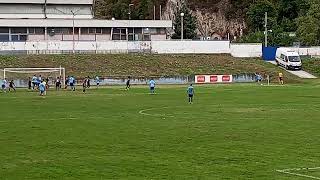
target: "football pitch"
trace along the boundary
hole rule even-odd
[[[46,97],[40,97],[37,92],[31,92],[21,89],[14,93],[0,93],[0,179],[20,180],[27,179],[130,179],[138,180],[146,179],[233,179],[276,179],[287,180],[320,179],[320,86],[308,84],[279,86],[260,86],[253,84],[237,84],[235,85],[195,86],[195,100],[193,104],[187,104],[187,86],[158,86],[156,95],[148,95],[148,88],[143,86],[134,87],[129,91],[125,91],[123,87],[110,87],[97,89],[93,87],[83,94],[80,89],[75,92],[67,91],[49,91]]]

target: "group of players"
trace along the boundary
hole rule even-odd
[[[31,78],[29,78],[28,85],[28,89],[31,90],[39,91],[39,95],[41,96],[45,96],[47,91],[48,88],[49,90],[49,78],[46,78],[42,79],[41,75],[37,76],[35,75]],[[76,91],[76,80],[74,76],[68,76],[65,80],[65,84],[64,89],[68,89],[69,86],[72,91]],[[8,82],[6,78],[5,78],[2,83],[2,91],[5,92],[8,86],[10,92],[11,90],[16,91],[15,85],[12,79],[8,84]],[[194,89],[192,85],[192,84],[188,87],[187,92],[188,96],[188,100],[190,104],[193,103]],[[91,84],[90,83],[90,77],[88,76],[89,77],[85,77],[83,81],[82,80],[83,93],[85,93],[87,88],[90,88]],[[63,88],[62,85],[62,77],[57,77],[55,80],[55,88],[57,91]],[[155,94],[156,84],[155,80],[151,79],[149,82],[150,94]],[[126,90],[130,90],[131,86],[131,77],[129,76],[126,82]],[[99,76],[96,76],[94,80],[96,84],[97,89],[100,85],[100,80]]]
[[[2,83],[1,88],[2,86],[2,90],[5,94],[7,92],[7,88],[10,92],[11,90],[16,91],[15,85],[13,80],[12,79],[9,83],[6,78],[2,81]]]

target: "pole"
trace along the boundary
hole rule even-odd
[[[62,68],[60,64],[59,73],[60,79],[62,75]]]
[[[66,76],[65,72],[65,68],[61,69],[63,70],[63,81],[62,79],[63,83],[64,84],[65,84]]]
[[[154,20],[156,20],[156,6],[154,4]]]
[[[269,13],[265,12],[265,47],[268,47],[268,29],[267,25],[268,21],[268,14]]]
[[[5,68],[3,72],[4,74],[3,73],[4,78],[3,76],[4,80],[6,77],[6,70]]]
[[[75,54],[75,35],[74,37],[75,33],[75,13],[72,11],[71,11],[73,15],[73,54]]]
[[[160,14],[159,12],[160,16],[160,20],[162,20],[162,5],[160,5]]]
[[[129,16],[129,20],[131,20],[131,6],[135,5],[133,4],[129,4],[129,10],[128,14]]]
[[[184,34],[183,30],[184,32],[184,28],[183,25],[184,27],[184,23],[183,20],[184,22],[184,17],[185,16],[181,15],[181,40],[182,42],[184,38]]]

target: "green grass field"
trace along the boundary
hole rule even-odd
[[[49,91],[47,97],[39,97],[37,93],[20,90],[15,93],[0,93],[0,179],[20,180],[27,179],[131,179],[137,180],[164,179],[229,179],[302,180],[307,178],[277,172],[276,170],[305,167],[320,167],[320,161],[320,85],[307,83],[298,85],[274,86],[267,87],[253,84],[204,86],[196,86],[195,104],[187,104],[186,93],[186,86],[158,86],[157,95],[149,95],[147,87],[140,86],[134,87],[129,91],[124,91],[122,87],[110,87],[97,90],[89,88],[88,93],[64,91],[59,92]],[[320,178],[320,169],[300,172]]]

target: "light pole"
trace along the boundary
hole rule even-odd
[[[75,11],[74,13],[72,9],[71,12],[73,16],[73,54],[75,54],[75,36],[74,38],[75,32]]]
[[[184,13],[182,13],[180,14],[181,18],[181,41],[183,41],[184,37],[184,32],[183,34],[184,28]]]
[[[265,12],[265,47],[268,47],[268,29],[267,25],[268,21],[268,14],[269,13]]]
[[[75,32],[75,15],[81,10],[83,9],[81,8],[76,11],[71,10],[70,12],[71,12],[73,16],[72,20],[73,24],[72,22],[73,25],[72,26],[73,32],[72,31],[73,36],[72,34],[73,38],[73,54],[75,54],[75,36],[74,38]],[[56,10],[62,13],[63,14],[67,14],[67,15],[69,14],[56,8],[54,9]]]
[[[129,10],[128,14],[129,16],[129,20],[131,20],[131,7],[135,5],[133,4],[129,4]]]
[[[265,37],[265,47],[268,47],[268,33],[271,32],[272,34],[272,30],[268,30],[268,26],[267,28],[268,22],[268,14],[269,13],[265,12],[265,26],[264,24],[265,28],[265,33],[264,31]]]

